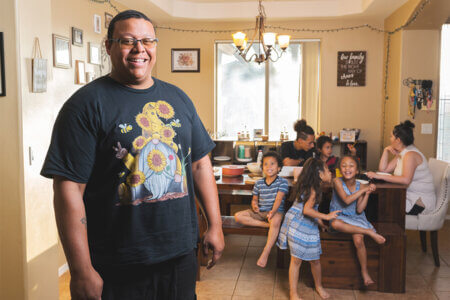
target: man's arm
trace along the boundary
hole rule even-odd
[[[192,163],[192,172],[196,190],[201,206],[204,208],[208,222],[208,229],[203,240],[205,255],[207,255],[208,249],[213,249],[213,254],[212,261],[209,263],[207,268],[211,268],[221,256],[225,245],[222,227],[222,222],[220,212],[218,194],[217,188],[211,164],[209,157],[206,154],[204,157]]]
[[[90,258],[87,236],[87,223],[85,209],[83,201],[83,196],[85,188],[85,184],[81,184],[71,181],[59,176],[55,176],[53,184],[54,192],[54,206],[57,225],[59,234],[68,263],[71,275],[71,280],[70,287],[72,299],[76,300],[81,299],[101,299],[103,285],[103,281],[92,265]]]
[[[287,157],[283,159],[283,165],[286,166],[296,166],[300,165],[300,163],[305,159],[294,159]]]

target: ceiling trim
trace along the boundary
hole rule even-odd
[[[202,20],[213,19],[219,18],[225,20],[240,20],[253,19],[258,13],[258,5],[257,1],[228,2],[191,2],[180,0],[146,0],[157,6],[171,16],[175,18],[182,18]],[[376,0],[319,0],[311,1],[307,0],[305,1],[273,1],[263,2],[268,17],[273,18],[300,18],[323,17],[338,17],[348,15],[361,14]]]

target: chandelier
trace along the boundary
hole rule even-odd
[[[274,62],[280,58],[289,45],[290,35],[278,35],[272,32],[265,32],[265,21],[266,17],[265,10],[262,4],[262,0],[258,0],[259,4],[258,8],[259,12],[258,16],[256,16],[256,23],[252,39],[249,44],[245,33],[241,32],[237,32],[232,35],[234,44],[238,50],[240,56],[247,62],[256,61],[259,65],[269,59]],[[248,57],[247,56],[254,43],[259,45],[258,49],[258,53],[255,53]],[[278,40],[278,44],[281,51],[277,51],[275,47],[276,39]]]

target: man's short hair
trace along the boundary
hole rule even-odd
[[[144,19],[148,21],[152,24],[154,23],[144,14],[138,11],[134,10],[127,10],[122,12],[121,12],[115,16],[114,17],[110,22],[108,29],[107,37],[108,39],[109,40],[113,38],[114,29],[115,27],[115,23],[118,21],[124,20],[132,18],[140,19]]]

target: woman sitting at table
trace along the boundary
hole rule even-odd
[[[283,161],[283,166],[302,166],[305,161],[309,158],[315,156],[314,143],[314,131],[311,127],[307,125],[306,121],[302,119],[297,121],[294,125],[294,129],[297,133],[297,137],[295,141],[284,142],[281,147],[281,154]]]
[[[379,171],[391,173],[393,170],[393,175],[368,172],[367,175],[370,178],[380,179],[389,182],[408,185],[406,198],[406,212],[410,215],[417,215],[423,212],[430,212],[435,209],[436,199],[434,188],[433,179],[428,166],[427,161],[423,154],[413,145],[414,140],[413,129],[415,125],[407,119],[406,121],[395,126],[390,139],[391,145],[384,149],[379,165]],[[390,162],[389,160],[389,152],[395,156]]]

